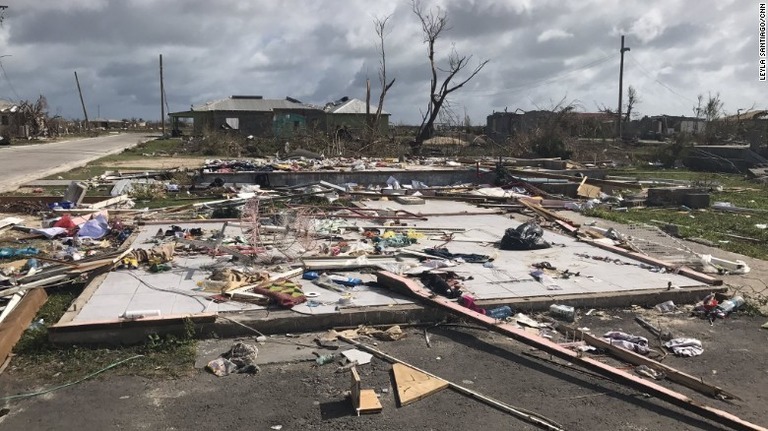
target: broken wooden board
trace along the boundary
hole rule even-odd
[[[382,410],[382,406],[374,390],[370,389],[361,389],[361,380],[356,368],[355,366],[350,369],[351,379],[351,386],[350,395],[353,406],[358,416],[361,414],[365,414],[380,413]]]
[[[587,177],[585,176],[577,189],[577,196],[583,197],[591,199],[595,198],[599,198],[601,192],[601,188],[590,184],[586,184]]]
[[[124,202],[125,202],[131,199],[128,195],[120,195],[90,204],[88,207],[89,209],[93,210],[106,208],[113,205],[117,205]]]
[[[0,364],[10,355],[12,350],[34,318],[41,307],[47,301],[48,297],[44,289],[34,289],[26,294],[0,325]]]
[[[392,367],[398,398],[399,406],[402,407],[427,397],[433,394],[449,387],[449,382],[426,374],[402,364],[396,363]]]

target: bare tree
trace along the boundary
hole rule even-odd
[[[380,64],[378,76],[381,87],[381,91],[379,97],[379,101],[373,123],[375,130],[378,130],[380,120],[386,95],[395,82],[396,77],[389,81],[387,77],[385,44],[386,32],[386,25],[392,15],[390,15],[382,19],[380,18],[375,18],[374,21],[375,30],[379,40],[378,44],[380,57]]]
[[[717,121],[722,117],[724,105],[720,98],[719,92],[713,96],[710,92],[705,102],[704,97],[701,93],[697,97],[697,105],[693,107],[693,111],[696,117],[705,121],[705,127],[703,135],[705,143],[712,144],[716,142],[723,131],[723,124]]]
[[[41,94],[38,99],[34,102],[27,100],[23,100],[19,102],[19,110],[17,116],[17,124],[25,128],[28,136],[37,137],[47,136],[48,132],[46,124],[48,120],[48,106],[47,99]]]
[[[641,98],[639,97],[635,88],[631,84],[628,88],[628,95],[626,107],[626,111],[624,121],[629,122],[636,106],[642,102]]]
[[[365,140],[366,144],[357,151],[361,153],[375,143],[376,138],[379,134],[380,124],[385,98],[387,93],[394,83],[396,79],[388,80],[387,76],[386,61],[385,40],[387,35],[386,26],[392,15],[382,18],[374,18],[374,26],[378,39],[377,46],[380,56],[378,77],[381,88],[378,104],[375,114],[372,116],[370,110],[370,81],[367,79],[366,88],[366,123],[367,127]]]
[[[705,103],[704,101],[704,97],[701,93],[697,97],[697,106],[692,107],[695,116],[708,122],[714,121],[720,118],[723,112],[723,103],[718,92],[714,96],[710,93],[709,93]]]
[[[435,58],[435,46],[443,31],[449,29],[446,11],[439,9],[424,11],[419,0],[412,0],[412,11],[419,18],[424,38],[427,48],[428,57],[431,69],[430,98],[427,110],[423,115],[422,122],[418,130],[413,144],[415,153],[419,151],[424,141],[432,137],[434,130],[434,124],[446,102],[446,98],[452,93],[462,87],[479,73],[489,60],[483,60],[473,69],[466,78],[456,83],[452,83],[455,77],[467,67],[472,56],[460,56],[453,47],[448,59],[448,68],[439,67]],[[438,72],[445,73],[442,83],[438,81]]]

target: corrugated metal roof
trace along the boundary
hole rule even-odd
[[[725,116],[719,119],[721,120],[726,121],[743,121],[761,119],[766,119],[768,116],[768,110],[749,110],[742,112],[736,114],[736,115]]]
[[[328,112],[335,114],[366,114],[366,104],[364,101],[357,99],[351,99],[346,102],[342,104],[337,106],[333,106],[329,107]],[[370,112],[374,115],[378,107],[371,104],[370,108]],[[390,113],[382,110],[382,115],[390,115]]]
[[[13,113],[17,112],[19,110],[19,106],[10,101],[4,100],[0,100],[0,113],[4,113],[8,112]]]
[[[309,106],[284,99],[264,99],[255,97],[251,98],[238,96],[205,103],[205,104],[192,107],[192,111],[251,111],[270,112],[275,109],[308,108]]]

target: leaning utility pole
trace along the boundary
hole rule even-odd
[[[619,86],[619,92],[618,115],[617,136],[620,140],[622,137],[622,115],[623,93],[623,76],[624,58],[624,54],[626,51],[630,51],[630,47],[625,47],[624,42],[625,38],[623,34],[621,37],[621,47],[620,52],[621,58],[620,63]]]
[[[74,75],[75,77],[79,95],[84,115],[85,120],[85,124],[86,130],[90,130],[88,117],[82,93],[81,88],[79,81],[78,76],[76,71],[74,71]]]
[[[163,78],[163,67],[162,54],[160,54],[159,57],[160,84],[160,90],[161,96],[160,100],[161,106],[161,123],[162,137],[165,138],[165,98]]]

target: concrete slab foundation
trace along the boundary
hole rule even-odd
[[[463,292],[474,296],[480,306],[507,304],[525,312],[542,310],[554,303],[564,303],[581,308],[620,307],[635,304],[649,306],[671,299],[682,302],[696,301],[715,289],[689,277],[673,273],[566,236],[545,230],[543,238],[552,244],[551,248],[528,251],[501,251],[496,245],[507,228],[514,228],[528,219],[519,215],[512,217],[461,202],[429,201],[417,207],[388,200],[364,201],[365,206],[383,213],[405,210],[430,215],[425,219],[411,219],[399,229],[422,229],[423,237],[407,249],[420,250],[441,246],[453,253],[476,254],[491,257],[491,262],[480,264],[458,260],[455,265],[445,269],[464,277]],[[232,266],[228,258],[183,254],[175,257],[172,271],[152,274],[142,270],[118,270],[108,273],[95,290],[89,287],[90,298],[67,316],[70,320],[52,332],[52,338],[75,342],[78,333],[86,334],[90,341],[116,334],[105,326],[108,322],[124,324],[119,317],[128,311],[145,310],[157,311],[162,316],[194,315],[212,313],[236,319],[266,333],[301,332],[364,324],[388,324],[439,321],[445,318],[445,314],[414,304],[413,299],[376,284],[376,276],[369,272],[342,272],[370,282],[341,293],[328,290],[298,278],[292,279],[306,292],[313,292],[312,299],[289,310],[266,310],[261,306],[233,301],[220,303],[211,300],[212,293],[202,290],[213,267]],[[140,230],[133,247],[149,248],[157,242],[156,234],[171,226],[147,225]],[[341,221],[347,226],[358,228],[341,235],[349,241],[355,241],[359,228],[384,227],[369,220],[357,218]],[[545,263],[561,273],[567,269],[570,277],[554,276],[538,280],[531,275],[533,265]],[[416,260],[405,258],[394,262],[379,264],[379,269],[401,274],[416,264]],[[204,332],[241,334],[243,328],[233,329],[231,323],[205,326]],[[222,230],[222,222],[200,222],[179,224],[186,228],[201,227],[205,230]],[[245,235],[245,227],[229,224],[224,230],[226,237]],[[301,251],[294,250],[297,263],[301,260]],[[267,263],[271,256],[259,256]]]

